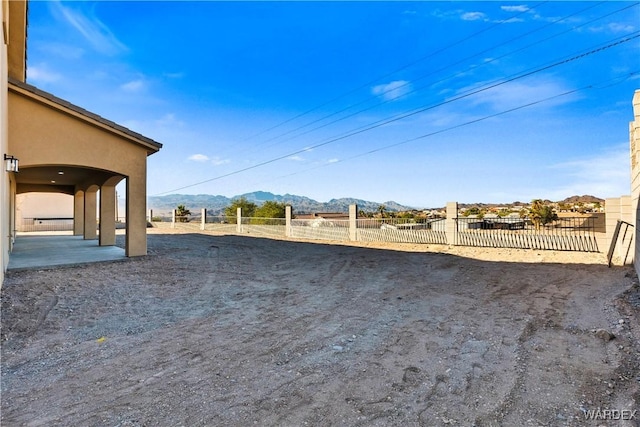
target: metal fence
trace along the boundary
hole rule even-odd
[[[56,231],[72,231],[74,228],[74,218],[23,218],[17,226],[17,231],[22,232]]]
[[[286,234],[286,218],[268,218],[246,217],[241,217],[240,232],[255,235],[268,237],[272,236],[279,237],[284,237]]]
[[[595,231],[596,227],[595,218],[587,217],[577,217],[575,218],[562,218],[549,224],[535,226],[530,219],[510,218],[492,218],[488,219],[468,218],[456,218],[457,228],[455,245],[485,247],[497,247],[554,250],[594,252],[599,252]]]
[[[349,220],[333,219],[329,220],[320,217],[312,219],[291,219],[291,237],[298,238],[325,240],[346,241],[350,241]]]
[[[365,241],[378,241],[404,243],[418,243],[447,244],[445,229],[445,220],[440,218],[436,219],[420,218],[413,219],[391,218],[378,219],[378,218],[357,219],[357,232],[358,240]]]
[[[210,231],[214,231],[224,233],[235,233],[237,230],[236,218],[232,216],[232,218],[224,216],[206,216],[206,222],[203,229]],[[193,222],[196,224],[200,225],[201,221],[201,217],[199,215]]]
[[[461,217],[448,220],[441,218],[359,218],[352,220],[327,218],[291,219],[288,231],[285,218],[270,218],[242,217],[239,225],[236,217],[218,216],[207,216],[203,226],[201,216],[190,216],[183,219],[177,218],[174,224],[169,217],[168,222],[152,223],[158,227],[169,227],[196,231],[201,230],[232,234],[248,234],[266,237],[286,237],[315,240],[409,243],[426,244],[450,244],[464,246],[533,249],[594,252],[600,252],[598,241],[602,246],[605,233],[601,231],[602,221],[592,217],[581,217],[561,218],[549,224],[536,226],[531,220],[524,218],[499,217],[483,218]],[[447,236],[446,225],[449,220],[452,232],[455,225],[456,232]]]

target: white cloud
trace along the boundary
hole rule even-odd
[[[163,76],[170,79],[179,79],[183,78],[185,74],[182,72],[175,72],[171,73],[167,72],[168,73],[163,73]]]
[[[467,21],[469,21],[486,20],[487,18],[485,14],[481,12],[466,12],[461,15],[461,19]]]
[[[41,84],[46,83],[50,83],[58,81],[62,78],[62,75],[52,71],[48,70],[46,66],[31,66],[27,68],[27,76],[29,81]]]
[[[333,159],[330,159],[326,162],[329,163],[336,163],[340,161],[338,158],[331,158]]]
[[[555,170],[559,170],[565,174],[564,183],[554,194],[558,199],[574,195],[588,194],[603,198],[610,197],[616,197],[630,193],[630,153],[627,143],[612,147],[608,150],[597,155],[565,162],[550,167]]]
[[[229,159],[224,159],[217,156],[211,158],[211,163],[216,166],[218,166],[231,163],[231,160]]]
[[[512,82],[491,88],[474,95],[468,99],[475,105],[488,104],[494,111],[501,111],[526,105],[533,102],[542,100],[556,96],[569,91],[570,89],[566,87],[560,82],[542,77],[519,82]],[[565,103],[575,99],[570,96],[565,96],[545,101],[544,106],[557,105],[560,103]],[[465,88],[462,92],[467,92],[473,88]],[[484,86],[481,84],[476,87]]]
[[[508,12],[524,12],[529,10],[529,7],[525,5],[511,5],[507,6],[501,6],[501,9]]]
[[[497,22],[507,24],[515,23],[524,22],[524,20],[520,18],[517,18],[513,17],[505,20],[499,20],[494,22]]]
[[[293,156],[287,157],[288,160],[297,161],[304,161],[304,158],[300,156],[295,155]]]
[[[595,26],[589,27],[589,31],[596,33],[611,33],[615,34],[624,33],[629,33],[635,31],[636,28],[633,25],[616,22],[612,22],[605,25]]]
[[[175,114],[171,113],[167,113],[160,118],[155,121],[155,125],[158,127],[168,127],[172,128],[183,127],[185,123],[182,121],[176,118]]]
[[[75,10],[70,7],[64,6],[59,2],[51,2],[55,12],[80,33],[95,50],[106,55],[116,55],[128,50],[126,46],[118,40],[108,27],[97,18],[88,16],[78,10]]]
[[[188,157],[188,160],[199,162],[206,162],[210,160],[209,157],[203,154],[195,154]]]
[[[372,93],[375,95],[381,96],[383,99],[388,101],[397,99],[407,94],[412,91],[412,86],[410,82],[402,80],[394,81],[388,83],[379,85],[372,87]]]
[[[633,25],[627,24],[618,23],[614,22],[609,24],[608,27],[609,30],[614,33],[625,33],[632,32],[636,29]]]
[[[126,83],[120,86],[121,88],[122,89],[128,92],[138,92],[144,89],[146,85],[144,81],[141,79],[137,79],[139,80],[134,80]]]
[[[37,46],[33,47],[44,52],[49,55],[68,60],[75,60],[80,58],[84,55],[85,51],[80,47],[68,44],[55,42],[45,42]]]

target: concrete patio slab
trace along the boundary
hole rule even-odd
[[[82,236],[64,235],[39,235],[35,236],[17,236],[8,266],[8,270],[29,269],[67,265],[72,265],[97,262],[126,260],[125,249],[115,246],[98,246],[98,240],[84,240]]]

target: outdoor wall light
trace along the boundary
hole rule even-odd
[[[19,170],[19,160],[13,156],[5,154],[4,153],[5,167],[6,171],[9,172],[18,172]]]

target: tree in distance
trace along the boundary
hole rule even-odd
[[[286,214],[286,204],[274,201],[266,201],[265,203],[255,210],[255,214],[253,216],[257,217],[266,218],[285,218]]]
[[[177,206],[175,213],[177,222],[187,222],[189,221],[188,216],[191,215],[191,211],[187,209],[185,205],[181,204]]]
[[[557,214],[554,212],[553,207],[545,203],[540,199],[533,200],[529,209],[529,215],[536,229],[538,229],[545,225],[553,222],[557,220],[558,218]]]
[[[236,199],[233,199],[231,204],[224,209],[225,216],[228,218],[237,218],[237,208],[242,208],[242,217],[251,217],[255,216],[255,212],[257,208],[256,204],[247,200],[244,196]]]

